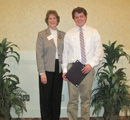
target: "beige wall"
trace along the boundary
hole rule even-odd
[[[124,44],[126,50],[130,50],[130,0],[0,0],[0,41],[2,41],[2,39],[6,37],[10,41],[14,42],[16,44],[20,47],[20,51],[35,51],[35,46],[38,32],[47,27],[44,21],[45,15],[48,9],[55,9],[59,14],[61,18],[61,21],[58,27],[60,29],[66,32],[69,29],[75,25],[71,17],[71,13],[72,9],[78,6],[80,6],[86,8],[88,12],[88,17],[87,24],[90,26],[97,28],[101,36],[103,43],[108,43],[108,40],[114,41],[117,40],[119,44],[120,43]]]

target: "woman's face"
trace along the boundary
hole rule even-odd
[[[54,14],[50,14],[48,20],[48,27],[49,27],[54,30],[56,30],[57,22],[58,24],[56,16]]]

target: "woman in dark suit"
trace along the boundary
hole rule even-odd
[[[39,82],[40,98],[40,102],[41,116],[42,120],[59,120],[60,114],[61,103],[62,85],[63,81],[62,76],[61,65],[62,59],[63,43],[64,35],[65,33],[57,29],[57,26],[60,20],[60,18],[55,10],[49,10],[46,15],[45,22],[47,23],[48,27],[48,28],[38,33],[38,36],[36,46],[36,54],[37,64],[39,75]]]

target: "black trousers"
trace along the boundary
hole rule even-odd
[[[46,71],[47,79],[47,84],[43,85],[45,84],[41,83],[41,79],[39,75],[39,86],[40,98],[40,102],[41,118],[43,120],[59,120],[60,116],[61,101],[62,87],[63,81],[62,77],[62,73],[59,73],[59,62],[57,59],[55,62],[55,72],[50,72]]]

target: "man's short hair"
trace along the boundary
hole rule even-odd
[[[82,13],[82,11],[87,18],[87,12],[84,8],[80,7],[76,7],[78,8],[73,9],[72,13],[72,17],[74,20],[74,16],[76,12],[78,13]]]
[[[60,18],[58,14],[55,10],[48,10],[46,14],[45,22],[46,22],[48,26],[48,23],[49,15],[52,14],[56,16],[57,20],[57,26],[60,21]]]

